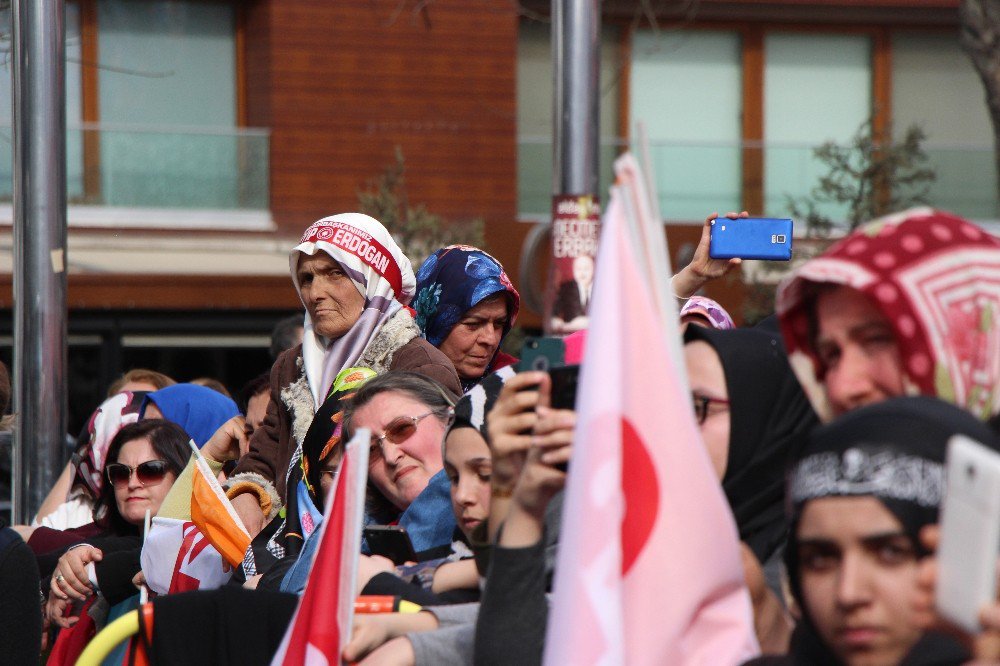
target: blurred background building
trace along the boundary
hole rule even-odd
[[[75,433],[115,375],[135,365],[155,368],[183,380],[205,375],[219,377],[233,390],[269,366],[268,338],[273,322],[300,306],[288,276],[287,251],[307,224],[326,214],[357,209],[357,191],[404,152],[408,198],[457,223],[483,219],[487,245],[516,276],[523,240],[532,223],[548,219],[551,193],[552,74],[547,0],[75,0],[66,3],[69,232],[70,426]],[[932,204],[987,223],[999,217],[991,129],[981,84],[958,40],[958,0],[604,0],[603,7],[601,94],[602,194],[611,180],[611,160],[633,140],[636,121],[645,121],[672,251],[689,249],[707,212],[747,209],[754,214],[787,216],[786,197],[808,194],[820,172],[811,150],[826,140],[847,141],[867,119],[877,133],[920,124],[937,178],[931,192]],[[11,338],[10,66],[0,69],[0,269],[0,357],[9,362]],[[743,293],[738,279],[709,289],[738,316]],[[537,314],[527,312],[520,323],[537,327]],[[1,31],[9,36],[9,11]]]

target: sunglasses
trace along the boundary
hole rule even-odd
[[[115,486],[122,486],[127,485],[133,473],[141,485],[145,486],[158,484],[162,481],[170,470],[168,463],[163,460],[152,460],[140,464],[134,468],[121,463],[110,463],[106,465],[105,470],[108,480]]]
[[[692,397],[694,410],[697,421],[699,425],[704,424],[709,415],[709,407],[713,404],[724,406],[728,408],[730,401],[723,399],[694,394]]]
[[[384,442],[387,440],[396,445],[400,445],[407,440],[416,432],[419,422],[428,416],[438,413],[438,410],[432,410],[419,415],[410,417],[400,417],[393,420],[380,435],[373,434],[371,438],[371,446],[369,456],[369,463],[373,464],[382,458],[384,450]],[[454,410],[449,407],[447,420],[444,425],[446,431],[454,420]]]

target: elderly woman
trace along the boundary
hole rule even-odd
[[[302,343],[280,355],[271,370],[270,402],[264,422],[253,434],[248,453],[236,468],[230,489],[234,506],[252,535],[259,533],[266,519],[260,507],[270,497],[274,515],[286,496],[286,475],[299,451],[314,414],[325,401],[338,374],[348,367],[363,366],[381,374],[391,370],[407,370],[430,376],[457,395],[461,388],[454,368],[445,355],[424,340],[405,306],[413,297],[415,281],[409,262],[388,232],[375,218],[350,212],[321,219],[309,227],[290,255],[291,278],[306,310]],[[232,437],[242,438],[242,429],[232,428]]]
[[[985,421],[1000,412],[1000,264],[1000,242],[970,222],[944,212],[921,207],[873,221],[847,237],[791,274],[778,288],[776,307],[791,363],[821,418],[825,420],[849,410],[894,396],[923,394],[937,397],[962,407]]]
[[[482,250],[467,246],[454,245],[440,249],[425,260],[417,274],[417,296],[414,302],[418,324],[425,339],[443,352],[454,365],[464,390],[468,390],[491,372],[515,363],[517,359],[500,351],[500,346],[516,319],[519,307],[519,295],[498,261]]]

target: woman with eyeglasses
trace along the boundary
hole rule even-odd
[[[187,434],[177,425],[167,420],[143,420],[123,427],[109,444],[104,472],[104,481],[94,511],[94,523],[75,530],[56,531],[38,527],[29,544],[40,535],[44,540],[34,543],[42,577],[51,576],[47,612],[50,620],[62,627],[70,626],[74,620],[63,616],[64,608],[73,600],[85,601],[98,590],[112,604],[136,593],[131,579],[140,570],[139,561],[142,527],[146,511],[155,516],[168,492],[186,464],[190,453]]]
[[[449,549],[456,524],[451,508],[450,483],[443,469],[442,442],[454,415],[452,397],[441,384],[425,376],[409,372],[391,372],[364,383],[346,407],[343,424],[347,440],[360,428],[367,428],[372,432],[369,465],[369,490],[366,511],[370,523],[397,524],[407,530],[415,551],[422,560],[434,557]]]
[[[780,560],[788,529],[784,508],[784,477],[788,464],[804,443],[806,434],[818,423],[817,417],[794,375],[779,336],[759,329],[716,330],[691,325],[685,332],[684,352],[695,414],[708,453],[734,515],[744,549],[744,563],[760,584],[764,582],[780,598]],[[787,637],[787,631],[776,631],[786,637],[777,639],[779,644]],[[767,593],[761,584],[760,592]]]

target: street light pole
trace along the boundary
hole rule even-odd
[[[15,423],[14,441],[12,519],[20,524],[28,524],[54,482],[63,463],[67,413],[66,372],[66,258],[65,29],[63,0],[15,0],[11,3],[13,48],[14,260],[14,366],[13,371]]]

